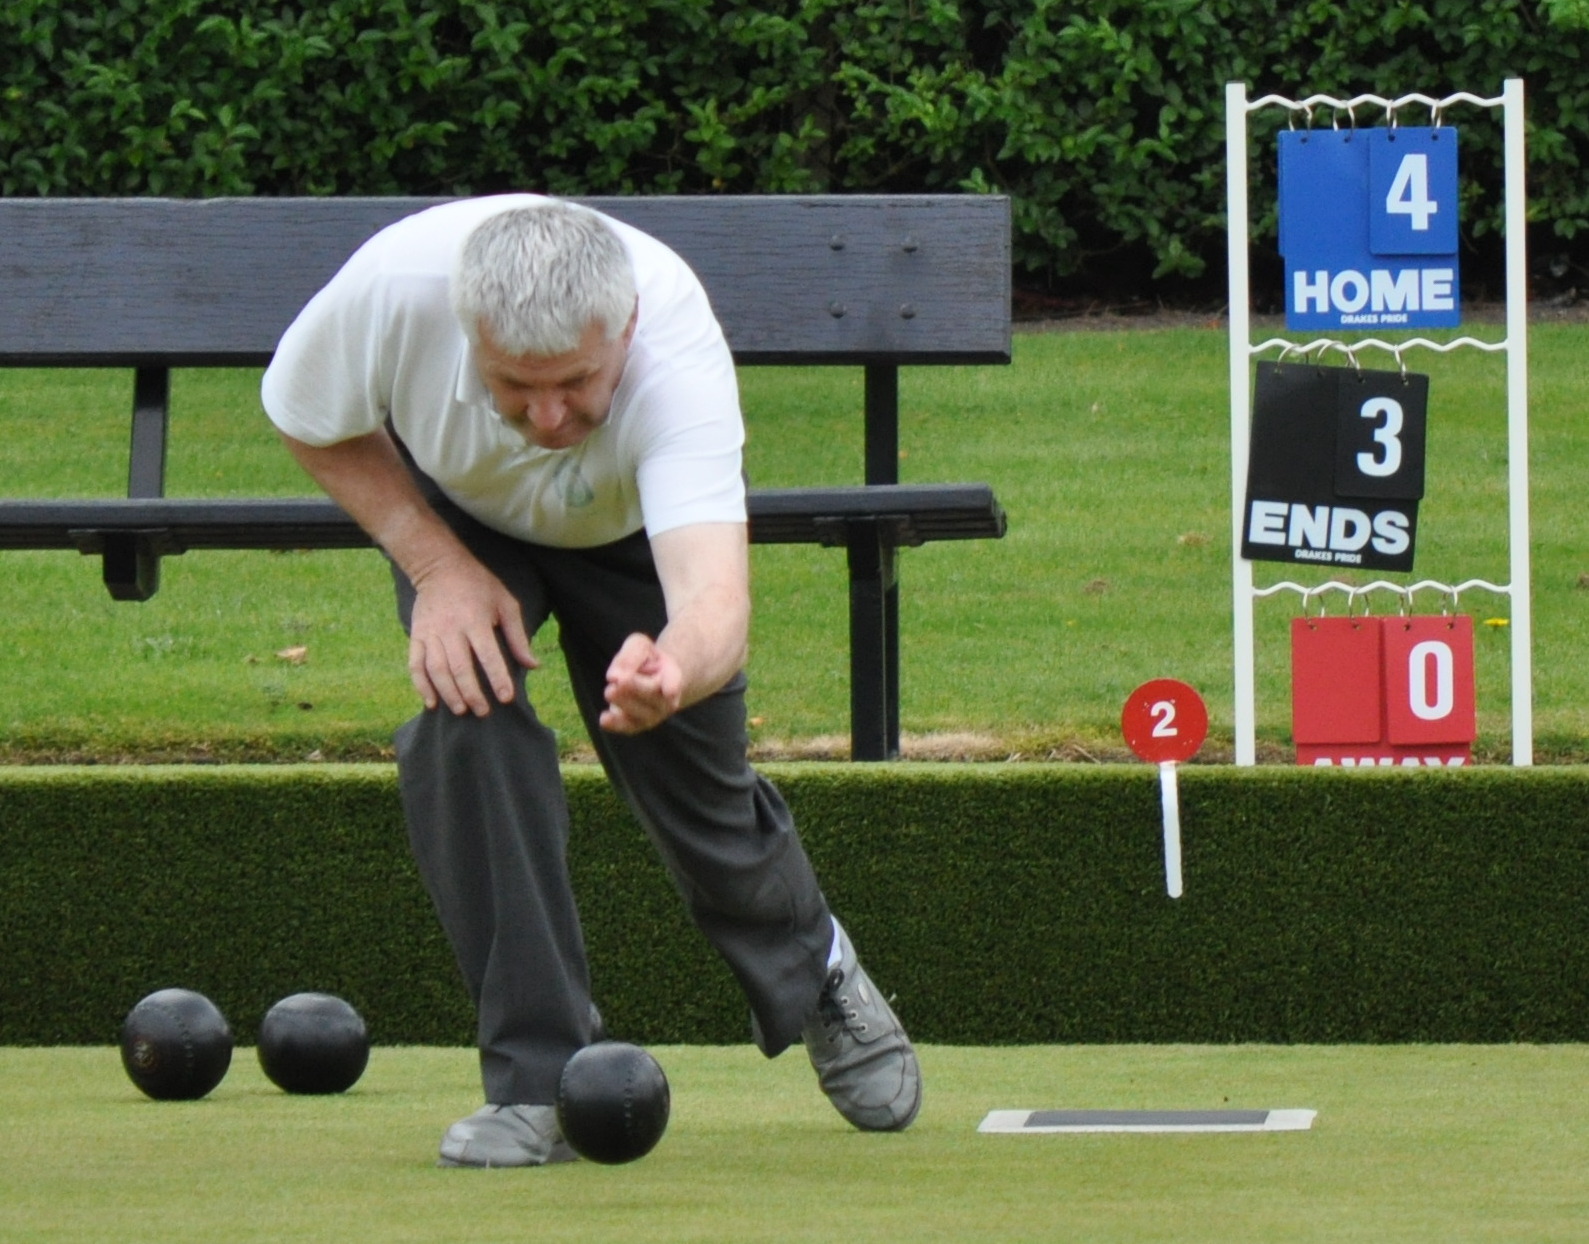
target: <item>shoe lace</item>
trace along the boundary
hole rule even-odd
[[[860,1020],[859,1011],[853,1008],[850,995],[841,992],[846,980],[842,968],[835,967],[827,978],[818,1002],[818,1012],[821,1017],[828,1042],[835,1043],[842,1032],[847,1031],[864,1034],[869,1026]]]

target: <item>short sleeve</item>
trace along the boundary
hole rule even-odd
[[[731,354],[701,292],[693,314],[677,316],[664,340],[639,342],[643,354],[631,360],[645,377],[634,397],[644,414],[637,422],[636,479],[645,527],[650,536],[692,523],[746,522],[743,458],[744,432],[737,379]]]
[[[308,303],[284,334],[263,379],[261,394],[265,410],[276,427],[293,438],[317,447],[372,433],[384,423],[389,405],[381,360],[384,338],[381,321],[385,301],[369,255],[362,250]]]

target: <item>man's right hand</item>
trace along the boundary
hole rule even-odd
[[[480,673],[498,703],[511,703],[515,693],[515,680],[498,641],[499,632],[509,653],[525,670],[538,668],[517,601],[494,575],[471,557],[453,558],[415,577],[416,600],[412,611],[408,666],[413,684],[428,710],[443,702],[454,714],[488,715],[491,705],[479,678]]]
[[[480,671],[498,703],[512,702],[516,681],[503,655],[499,632],[512,658],[528,670],[537,667],[516,598],[469,551],[422,497],[385,429],[325,446],[312,446],[283,434],[283,440],[303,468],[385,549],[417,590],[410,626],[409,669],[413,683],[428,710],[444,702],[453,713],[486,715],[492,706],[480,683]]]

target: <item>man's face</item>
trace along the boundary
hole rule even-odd
[[[579,344],[569,352],[553,355],[509,355],[498,349],[482,326],[476,351],[480,373],[501,419],[532,443],[544,449],[568,449],[582,442],[608,418],[614,393],[621,378],[636,319],[632,317],[623,334],[609,341],[600,323],[588,326]]]

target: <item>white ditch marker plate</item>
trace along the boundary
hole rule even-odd
[[[1317,1111],[1305,1109],[1232,1110],[998,1110],[990,1111],[977,1128],[980,1133],[1035,1134],[1126,1132],[1161,1133],[1289,1131],[1310,1130]]]

